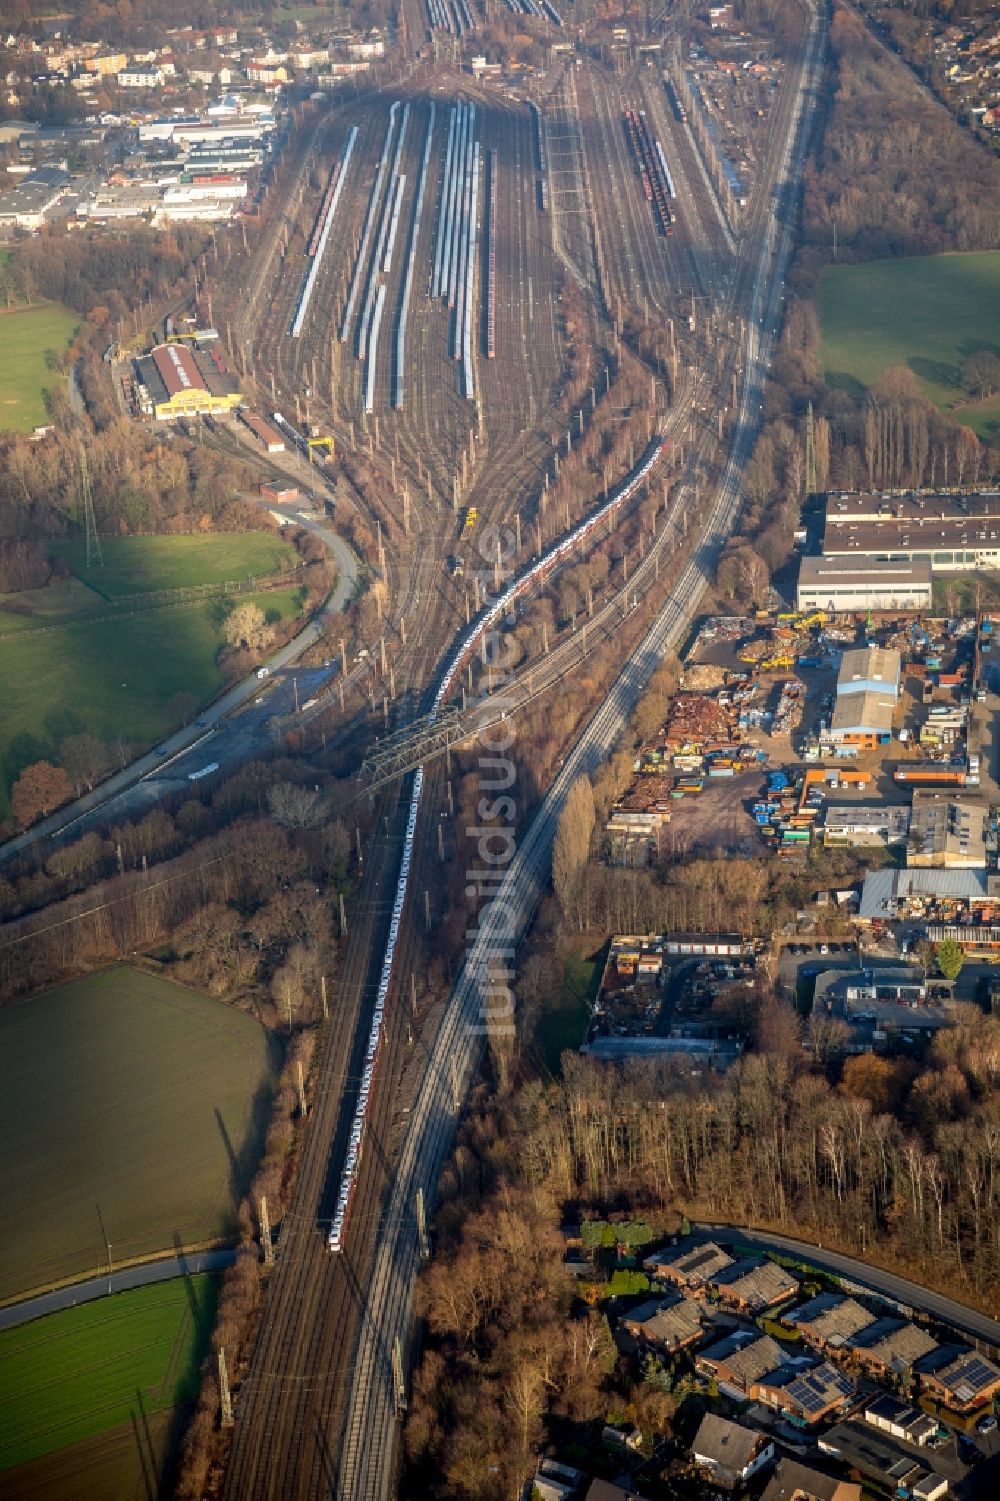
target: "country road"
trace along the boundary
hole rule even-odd
[[[226,1249],[199,1253],[181,1254],[151,1261],[80,1282],[0,1308],[0,1331],[16,1327],[50,1314],[119,1293],[183,1276],[191,1276],[224,1269],[234,1261],[236,1252]]]
[[[76,836],[109,817],[141,816],[167,794],[184,786],[191,772],[213,761],[224,769],[253,754],[256,745],[266,747],[271,740],[268,723],[273,716],[293,712],[295,700],[294,676],[299,676],[299,701],[306,701],[341,671],[339,662],[333,669],[305,669],[293,674],[294,663],[321,638],[321,616],[342,611],[356,588],[359,562],[346,542],[333,530],[289,507],[286,520],[320,535],[337,560],[337,582],[322,611],[267,661],[268,676],[266,688],[254,673],[230,688],[187,725],[89,792],[0,846],[0,863],[44,840],[47,850],[58,840]]]

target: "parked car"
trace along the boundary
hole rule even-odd
[[[998,1424],[998,1419],[994,1414],[990,1413],[984,1415],[977,1421],[976,1426],[977,1431],[982,1434],[988,1434],[997,1430]]]

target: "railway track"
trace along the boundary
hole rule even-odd
[[[330,1209],[331,1167],[342,1160],[353,1083],[368,1027],[364,1025],[389,914],[378,895],[394,887],[394,858],[403,804],[395,793],[381,796],[377,816],[383,832],[371,847],[357,902],[353,905],[337,1012],[324,1040],[313,1116],[306,1129],[300,1176],[279,1244],[279,1255],[249,1373],[238,1389],[238,1415],[224,1494],[236,1501],[259,1497],[381,1497],[391,1494],[396,1414],[390,1352],[397,1333],[405,1341],[416,1244],[413,1198],[417,1185],[430,1192],[453,1128],[450,1057],[460,1058],[464,1078],[477,1060],[479,1043],[465,1032],[480,997],[483,949],[477,940],[422,1070],[413,1113],[404,1120],[394,1116],[394,1086],[407,1048],[405,1002],[387,1007],[386,1051],[352,1217],[355,1226],[343,1257],[329,1259],[323,1250],[322,1221]],[[760,257],[738,286],[752,315],[747,324],[739,428],[728,473],[694,560],[686,567],[670,601],[564,769],[526,838],[512,874],[512,899],[527,918],[544,877],[547,848],[570,774],[609,745],[667,641],[693,608],[737,505],[739,469],[747,453],[771,334],[761,344],[758,316],[775,323],[782,256],[772,252],[770,227]],[[397,660],[397,686],[416,696],[452,630],[436,608],[441,553],[449,524],[428,502],[423,511],[433,544],[399,584],[411,627],[412,653]],[[536,485],[545,440],[523,441],[508,417],[506,445],[496,435],[472,491],[488,498],[490,517],[503,515]],[[399,950],[398,974],[405,977],[421,959],[413,900]],[[433,881],[432,858],[422,840],[411,889],[418,892]],[[521,358],[503,364],[498,348],[497,381],[518,381]],[[431,806],[443,772],[439,764],[428,768],[427,801]],[[427,421],[433,421],[435,393],[427,391]],[[413,429],[413,443],[425,438],[423,421]],[[483,931],[487,949],[498,935]],[[501,217],[505,200],[501,156]],[[338,1426],[346,1399],[345,1428]]]
[[[655,621],[559,773],[509,867],[499,898],[481,921],[461,975],[430,1050],[390,1192],[388,1216],[393,1232],[379,1237],[368,1297],[376,1329],[364,1328],[347,1418],[337,1494],[349,1501],[380,1501],[393,1493],[398,1392],[384,1354],[394,1339],[407,1339],[412,1282],[418,1260],[415,1225],[407,1211],[418,1188],[431,1193],[453,1134],[454,1075],[467,1082],[477,1065],[482,1045],[484,1002],[496,953],[509,953],[529,919],[547,876],[549,853],[559,812],[574,778],[589,771],[609,753],[652,671],[687,627],[738,511],[741,472],[753,442],[767,372],[779,322],[783,279],[791,248],[790,228],[771,219],[763,236],[747,288],[747,318],[738,418],[725,471],[699,545]],[[804,143],[798,117],[806,108],[820,48],[818,13],[813,13],[809,50],[789,118],[790,137],[773,161],[776,178],[787,176],[795,149],[795,167],[800,167]]]

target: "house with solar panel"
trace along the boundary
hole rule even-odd
[[[651,1276],[662,1281],[668,1281],[683,1289],[697,1292],[704,1291],[710,1278],[724,1269],[733,1265],[733,1259],[714,1242],[707,1242],[700,1245],[680,1249],[669,1247],[646,1258],[643,1263],[644,1270]]]
[[[967,1415],[992,1403],[1000,1392],[1000,1367],[967,1346],[948,1345],[939,1347],[915,1363],[914,1371],[919,1380],[921,1392],[954,1413]]]
[[[828,1361],[803,1368],[800,1360],[782,1366],[754,1382],[750,1390],[751,1398],[775,1410],[796,1426],[810,1428],[822,1422],[838,1418],[853,1405],[857,1397],[857,1388],[851,1377]]]

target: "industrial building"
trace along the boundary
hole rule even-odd
[[[907,852],[907,865],[914,868],[961,869],[984,869],[986,865],[986,832],[988,809],[985,803],[956,792],[914,789]]]
[[[47,217],[58,203],[70,179],[66,173],[53,169],[42,168],[25,177],[14,187],[0,193],[0,231],[19,229],[32,231],[41,228]]]
[[[873,647],[845,650],[838,676],[836,702],[829,728],[824,737],[838,755],[853,755],[864,749],[871,749],[890,740],[894,713],[899,694],[901,659],[898,651]]]
[[[823,542],[823,558],[871,560],[897,563],[927,562],[934,572],[1000,569],[1000,490],[936,494],[836,494],[828,497]]]
[[[886,922],[915,913],[921,915],[944,903],[952,909],[981,905],[995,894],[990,883],[997,887],[997,876],[989,877],[985,870],[901,869],[888,868],[868,873],[864,880],[858,916],[861,922]],[[1000,905],[1000,892],[996,892],[997,904]]]
[[[929,611],[932,603],[931,566],[927,560],[900,563],[853,557],[847,564],[840,557],[805,557],[801,559],[795,604],[801,613],[822,609],[828,613],[880,611]]]
[[[148,395],[140,404],[155,420],[171,420],[180,417],[204,414],[224,414],[238,409],[242,399],[237,383],[218,354],[191,349],[179,343],[169,343],[153,349],[150,355],[136,361],[137,378]]]
[[[910,826],[910,808],[906,804],[884,804],[872,805],[852,805],[828,806],[823,827],[823,844],[829,848],[882,848],[905,844]]]

